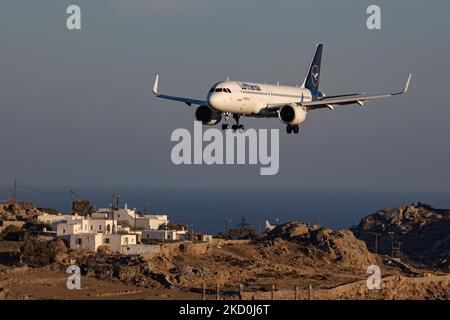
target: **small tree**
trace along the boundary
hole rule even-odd
[[[33,237],[27,237],[24,243],[21,248],[21,254],[22,262],[33,267],[38,267],[45,266],[55,261],[56,254],[56,250],[49,245],[49,243],[41,241]]]
[[[246,220],[245,218],[242,218],[240,222],[238,223],[236,228],[232,229],[229,230],[227,238],[244,239],[253,239],[257,237],[257,233],[254,229],[250,227],[250,225]]]
[[[72,203],[72,212],[82,216],[86,216],[90,215],[93,211],[93,207],[90,201],[88,200],[74,200]]]

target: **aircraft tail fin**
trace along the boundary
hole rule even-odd
[[[306,88],[312,91],[313,92],[318,92],[320,74],[321,68],[321,63],[323,44],[318,44],[307,74],[305,79],[302,85],[302,87]]]

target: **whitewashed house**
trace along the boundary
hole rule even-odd
[[[70,221],[80,219],[81,217],[75,214],[76,215],[70,215],[56,214],[58,215],[44,213],[44,214],[38,216],[37,219],[40,222],[50,225],[52,229],[52,231],[56,231],[57,226],[59,223],[63,223],[67,221]]]
[[[168,230],[143,230],[142,233],[142,238],[140,239],[145,239],[162,241],[171,240],[189,240],[191,235],[186,232],[187,231]]]
[[[90,233],[100,233],[111,234],[117,230],[117,222],[112,220],[100,219],[80,217],[75,220],[68,220],[65,222],[58,223],[56,228],[57,236],[67,235],[67,234]]]
[[[128,224],[132,227],[136,226],[136,228],[143,229],[158,229],[161,225],[168,224],[169,222],[167,215],[154,215],[140,214],[135,210],[129,210],[126,203],[124,207],[113,211],[108,208],[102,208],[91,214],[93,218],[101,218],[113,220],[120,222],[124,222]]]
[[[70,234],[70,249],[85,250],[96,252],[98,248],[102,245],[107,245],[111,247],[114,252],[118,253],[122,253],[124,247],[131,245],[136,245],[136,236],[131,234],[114,234],[92,233],[82,233],[78,234]]]

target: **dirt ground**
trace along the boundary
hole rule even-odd
[[[249,243],[245,241],[223,241],[219,242],[194,244],[189,243],[165,245],[159,254],[145,260],[150,264],[152,272],[164,276],[164,284],[153,279],[143,285],[120,280],[114,277],[105,279],[94,276],[81,276],[81,290],[69,290],[66,285],[67,275],[60,266],[37,268],[22,267],[18,268],[4,267],[0,268],[0,299],[168,299],[202,299],[203,286],[205,285],[207,299],[216,299],[216,286],[219,285],[220,299],[272,299],[272,286],[274,286],[274,299],[296,299],[294,287],[297,286],[297,299],[309,299],[309,286],[312,286],[312,299],[448,299],[450,295],[450,275],[426,270],[415,269],[415,277],[396,265],[388,266],[382,263],[383,257],[370,255],[366,257],[350,255],[344,259],[332,260],[321,252],[307,251],[304,247],[292,242],[278,241],[271,243]],[[369,276],[366,271],[369,262],[380,266],[382,275],[382,290],[367,290],[366,281]],[[242,287],[241,296],[239,292],[240,283]]]

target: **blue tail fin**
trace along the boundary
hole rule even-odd
[[[318,92],[320,74],[321,68],[321,64],[322,50],[323,46],[322,44],[318,44],[312,61],[310,66],[306,77],[302,86],[312,91],[313,92]]]

